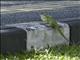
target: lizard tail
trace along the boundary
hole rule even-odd
[[[64,34],[58,27],[57,29],[60,34],[60,35],[64,37],[64,39],[68,41],[68,39]]]

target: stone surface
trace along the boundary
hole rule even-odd
[[[21,28],[25,30],[27,34],[26,47],[29,51],[30,50],[32,46],[33,47],[37,49],[41,49],[49,47],[48,46],[48,45],[52,47],[58,44],[69,44],[69,41],[67,41],[56,31],[50,27],[45,24],[40,22],[41,23],[37,22],[30,22],[32,23],[27,23],[13,24],[9,26],[15,26]],[[68,24],[63,23],[59,23],[59,24],[64,31],[65,36],[69,39],[69,28]]]
[[[51,1],[47,2],[49,1],[44,2],[46,1],[42,2],[44,1],[40,1],[36,2],[38,1],[32,2],[34,1],[30,2],[31,1],[27,2],[29,1],[24,2],[26,1],[17,2],[13,1],[15,2],[11,1],[10,2],[8,1],[6,2],[1,2],[1,12],[0,10],[1,14],[1,18],[0,21],[1,21],[0,25],[12,24],[12,23],[16,24],[15,23],[29,22],[30,20],[30,22],[35,21],[41,21],[40,14],[45,14],[45,13],[54,17],[56,20],[61,21],[66,21],[64,20],[69,21],[71,20],[69,19],[80,19],[80,1],[55,1],[51,2],[53,1],[49,2]]]

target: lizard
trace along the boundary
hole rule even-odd
[[[64,36],[62,37],[66,40],[68,40],[68,39],[64,34],[62,30],[61,30],[59,25],[57,21],[58,20],[55,20],[52,16],[46,15],[39,15],[41,16],[41,20],[47,24],[51,27],[59,32],[61,36]]]

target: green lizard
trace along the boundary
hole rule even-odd
[[[48,26],[50,26],[59,32],[61,36],[63,36],[65,40],[68,40],[63,33],[59,26],[59,25],[55,19],[53,19],[53,17],[46,15],[41,15],[41,17],[42,21],[48,24],[50,25]]]

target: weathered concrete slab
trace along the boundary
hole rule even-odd
[[[58,44],[66,44],[69,45],[69,41],[66,41],[58,32],[43,23],[38,23],[38,22],[36,23],[36,22],[31,22],[31,23],[20,23],[20,24],[12,24],[12,25],[10,25],[10,26],[15,26],[19,28],[21,28],[24,29],[26,32],[27,33],[26,47],[29,50],[31,49],[31,47],[37,48],[36,49],[43,49],[43,48],[47,48],[48,47],[48,45],[51,47],[55,46],[55,45],[58,45]],[[64,34],[69,39],[69,26],[66,24],[65,23],[59,23],[60,26],[61,26],[62,29],[64,30]],[[9,26],[9,25],[8,25]]]
[[[40,46],[40,48],[47,47],[47,44],[51,44],[49,45],[54,46],[54,45],[55,44],[62,43],[64,42],[65,44],[65,40],[58,34],[57,35],[57,31],[56,34],[53,29],[53,32],[51,28],[48,30],[43,28],[42,30],[37,27],[38,29],[39,30],[35,29],[35,27],[30,28],[26,28],[27,26],[27,25],[31,26],[28,24],[25,23],[24,25],[24,22],[33,21],[41,21],[40,16],[40,14],[44,13],[44,14],[46,13],[52,16],[58,20],[58,21],[67,23],[68,24],[70,25],[68,26],[69,25],[65,25],[69,27],[70,26],[70,31],[68,29],[68,28],[63,25],[62,25],[64,29],[64,32],[66,36],[70,37],[70,39],[71,39],[70,42],[71,44],[75,43],[80,44],[79,41],[80,43],[80,32],[79,34],[80,28],[80,1],[76,2],[78,1],[71,1],[73,2],[68,1],[68,2],[66,1],[64,2],[53,2],[55,3],[51,2],[40,2],[36,4],[35,3],[31,3],[27,4],[23,2],[22,4],[16,4],[18,3],[14,4],[14,2],[12,6],[11,4],[13,3],[10,4],[11,6],[6,5],[0,8],[2,9],[1,12],[1,21],[0,25],[12,24],[12,26],[15,26],[23,29],[27,32],[28,36],[27,35],[28,39],[27,43],[26,48],[31,49],[30,47],[33,45],[35,48],[39,48]],[[70,33],[70,36],[69,35],[68,30]],[[45,36],[47,36],[46,39],[45,38],[44,40]],[[46,33],[43,33],[44,30]],[[53,42],[55,43],[53,45],[52,41]],[[75,22],[76,20],[77,22],[76,24]],[[37,24],[38,26],[38,23],[34,23]],[[38,43],[40,42],[43,44]],[[74,22],[70,22],[71,21],[72,21]],[[17,23],[19,24],[14,24]],[[43,26],[42,24],[41,27]],[[54,37],[51,36],[53,35]],[[67,41],[66,43],[68,43]],[[33,38],[30,38],[31,37]],[[56,37],[58,38],[55,38]],[[55,40],[52,40],[53,39]],[[31,44],[32,43],[34,44]]]
[[[36,21],[41,21],[40,16],[40,14],[45,14],[45,13],[54,17],[56,20],[61,21],[65,21],[65,20],[69,21],[69,19],[74,19],[79,18],[80,20],[80,1],[61,1],[60,3],[60,1],[46,2],[41,1],[43,2],[39,1],[41,2],[28,2],[30,1],[26,2],[22,1],[24,2],[6,2],[2,3],[1,8],[1,23],[0,24],[3,25],[15,23],[23,23],[21,22],[25,23],[23,22]]]
[[[1,4],[2,7],[0,8],[2,8],[1,11],[2,12],[4,12],[4,10],[3,9],[7,10],[6,9],[10,12],[6,12],[4,13],[8,13],[12,12],[12,13],[16,12],[27,11],[33,11],[36,10],[34,11],[39,10],[55,10],[61,8],[75,6],[79,6],[80,5],[80,1],[50,1],[52,2],[48,1],[44,2],[46,1],[20,1],[22,2],[18,1],[14,1],[14,2],[9,1],[5,2],[7,1],[2,1]]]

